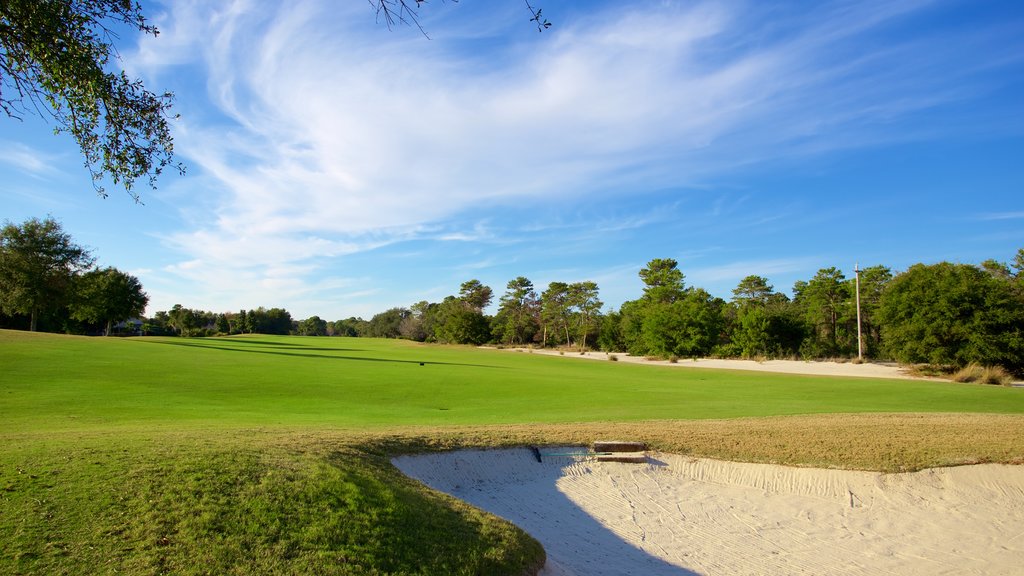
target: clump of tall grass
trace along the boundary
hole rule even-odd
[[[1000,366],[985,367],[973,362],[956,372],[951,379],[956,382],[975,382],[984,384],[1008,386],[1012,383],[1012,375],[1006,370]]]
[[[917,364],[909,367],[906,371],[908,374],[915,377],[930,378],[951,378],[954,371],[952,367],[940,365],[928,364]]]

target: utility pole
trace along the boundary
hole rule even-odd
[[[863,359],[863,344],[861,322],[860,290],[859,273],[860,275],[859,263],[855,263],[855,281],[856,301],[857,323],[858,347],[858,359],[862,361]]]

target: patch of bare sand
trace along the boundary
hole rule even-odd
[[[988,464],[896,474],[796,468],[773,465],[734,463],[655,453],[643,465],[603,462],[568,456],[547,456],[539,464],[527,448],[503,450],[478,450],[393,458],[393,463],[406,474],[440,490],[510,520],[541,541],[549,557],[542,575],[646,575],[849,574],[854,575],[1021,574],[1024,557],[1024,467]]]
[[[923,379],[909,374],[906,368],[898,365],[866,362],[860,364],[818,361],[778,360],[755,361],[755,360],[701,358],[697,359],[681,359],[674,363],[663,360],[652,360],[623,353],[587,352],[581,354],[577,352],[560,352],[555,350],[545,349],[507,348],[505,350],[546,355],[559,355],[568,358],[576,358],[608,361],[610,356],[614,356],[622,362],[690,368],[726,369],[796,374],[905,379]]]

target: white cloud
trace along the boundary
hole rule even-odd
[[[53,166],[59,165],[61,156],[41,151],[21,143],[0,140],[0,163],[8,164],[22,172],[37,178],[50,177],[60,172]]]
[[[1024,219],[1024,211],[1009,211],[1005,212],[997,212],[982,214],[977,217],[978,219],[987,221],[1000,220],[1009,220]]]
[[[196,169],[191,181],[213,209],[193,220],[196,226],[167,237],[187,262],[170,270],[218,292],[257,287],[268,295],[299,294],[335,259],[402,240],[427,236],[444,240],[495,240],[497,231],[473,226],[483,212],[573,198],[611,198],[668,187],[696,186],[736,168],[769,159],[914,138],[916,127],[894,131],[886,128],[906,116],[968,96],[935,71],[933,38],[912,38],[887,46],[861,40],[931,4],[926,2],[831,3],[800,13],[765,15],[760,4],[737,2],[627,6],[614,3],[539,35],[488,37],[497,27],[466,26],[457,7],[431,23],[434,40],[425,40],[413,30],[381,31],[365,6],[320,2],[281,5],[253,0],[214,4],[195,0],[174,3],[160,21],[161,37],[144,41],[132,65],[165,78],[171,69],[199,70],[205,79],[206,98],[180,93],[181,108],[189,112],[177,133],[178,150]],[[616,226],[642,226],[657,214],[624,215]],[[707,278],[723,278],[738,274],[736,266],[702,270]],[[970,73],[971,64],[957,63],[947,76]],[[794,263],[768,262],[781,271]],[[716,213],[736,209],[721,203]]]

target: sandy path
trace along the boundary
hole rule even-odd
[[[1024,573],[1024,466],[986,465],[928,470],[910,474],[884,474],[724,462],[653,453],[646,464],[603,463],[562,456],[547,457],[541,464],[525,449],[463,451],[434,455],[397,457],[392,461],[407,475],[516,523],[543,543],[549,557],[543,575],[644,575],[863,574],[923,575],[944,574],[1008,575]]]
[[[907,379],[923,379],[909,374],[906,368],[892,364],[882,364],[866,362],[861,364],[817,361],[777,360],[756,361],[752,360],[703,358],[697,359],[681,359],[675,363],[659,360],[651,360],[622,353],[614,353],[619,362],[624,362],[690,368],[703,368],[741,370],[797,374]],[[549,355],[558,355],[567,358],[574,358],[609,361],[609,354],[604,352],[588,352],[581,354],[567,351],[562,355],[559,351],[548,349],[503,348],[508,351]]]

